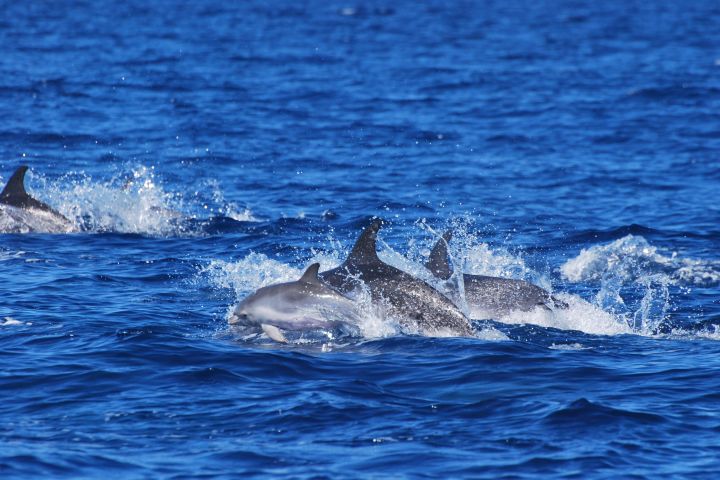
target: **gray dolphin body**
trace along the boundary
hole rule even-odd
[[[365,283],[373,300],[387,305],[389,313],[400,321],[404,326],[412,328],[426,335],[437,336],[473,336],[473,330],[469,320],[449,299],[425,282],[381,261],[377,256],[376,247],[377,234],[381,226],[381,220],[375,220],[362,233],[345,262],[337,268],[320,273],[319,277],[343,293],[348,293]]]
[[[526,281],[481,275],[462,274],[466,301],[473,313],[494,318],[505,316],[514,311],[531,311],[538,307],[549,310],[553,308],[568,308],[567,304],[557,299],[544,289]],[[452,232],[447,231],[434,247],[425,266],[436,277],[443,280],[448,280],[453,275],[448,253],[448,244],[452,236]]]
[[[25,174],[28,170],[28,166],[20,166],[13,174],[0,194],[0,230],[6,233],[13,232],[30,232],[65,233],[75,231],[76,227],[64,216],[46,204],[30,196],[26,191],[24,185]]]
[[[298,281],[270,285],[259,289],[240,302],[228,320],[228,324],[249,327],[260,327],[271,338],[279,342],[287,341],[282,331],[299,331],[319,329],[332,330],[337,328],[356,329],[359,314],[357,304],[318,279],[319,262],[309,266]]]

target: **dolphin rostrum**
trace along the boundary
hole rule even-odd
[[[339,328],[352,331],[356,328],[360,316],[355,302],[346,297],[318,279],[319,262],[309,266],[299,280],[262,287],[247,297],[238,304],[228,321],[230,325],[249,327],[259,327],[272,339],[279,342],[288,342],[282,331],[297,331],[318,329],[331,330]]]
[[[435,336],[473,336],[473,330],[469,320],[448,298],[427,283],[381,261],[377,255],[376,246],[377,234],[383,222],[376,218],[362,233],[344,263],[335,269],[319,273],[319,277],[343,293],[348,293],[363,284],[367,286],[373,301],[384,304],[388,309],[388,313],[403,325],[426,335]]]
[[[24,181],[28,166],[22,165],[15,171],[0,194],[0,213],[5,213],[12,221],[13,226],[8,229],[15,231],[44,231],[54,233],[73,231],[75,227],[67,218],[46,204],[30,196],[25,189]]]
[[[496,318],[504,316],[514,311],[531,311],[537,307],[549,310],[553,308],[569,308],[566,303],[554,297],[547,291],[531,283],[521,280],[481,275],[462,274],[466,302],[473,312]],[[437,278],[444,280],[450,279],[453,273],[448,254],[448,244],[452,236],[452,232],[447,230],[434,246],[425,267]]]

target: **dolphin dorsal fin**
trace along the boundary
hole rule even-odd
[[[377,234],[382,225],[381,219],[374,219],[370,225],[365,228],[353,247],[345,263],[348,264],[367,264],[380,262],[376,248]]]
[[[16,170],[10,178],[6,186],[0,194],[0,201],[7,199],[20,200],[29,197],[25,189],[24,184],[25,175],[28,169],[27,165],[23,165]]]
[[[449,279],[452,275],[452,271],[449,260],[448,249],[449,242],[452,237],[452,231],[448,229],[438,241],[432,250],[425,266],[434,276],[440,279],[445,280]]]
[[[303,274],[300,279],[301,282],[315,284],[320,284],[321,282],[318,276],[319,269],[320,267],[320,263],[314,263],[307,268]]]

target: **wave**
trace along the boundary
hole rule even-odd
[[[634,235],[653,235],[661,233],[661,231],[637,224],[631,224],[605,230],[593,230],[595,229],[581,231],[570,238],[575,242],[581,242],[586,241],[590,242],[605,241],[616,239],[621,236]]]
[[[594,426],[605,428],[615,425],[635,424],[650,425],[667,422],[665,417],[652,413],[615,408],[581,398],[568,405],[558,409],[547,415],[544,420],[555,427],[573,427],[581,425],[585,428],[589,426]]]
[[[720,285],[720,261],[691,259],[679,256],[677,252],[666,253],[661,249],[652,245],[643,237],[629,234],[608,244],[593,246],[587,249],[582,249],[579,255],[565,262],[560,268],[562,275],[571,282],[605,282],[610,276],[621,282],[644,282],[648,280],[657,281],[661,279],[665,282],[680,285],[709,287]]]
[[[720,89],[715,87],[706,87],[698,85],[682,84],[677,84],[673,85],[656,86],[634,89],[626,93],[626,98],[633,98],[652,101],[666,101],[669,103],[680,103],[684,101],[708,98],[720,93]]]
[[[21,258],[25,255],[26,252],[22,251],[11,251],[3,249],[0,249],[0,262],[16,259]]]

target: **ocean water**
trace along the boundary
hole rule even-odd
[[[720,470],[720,7],[716,1],[395,2],[99,2],[0,2],[0,184],[21,164],[29,164],[28,191],[69,217],[79,234],[13,233],[0,235],[0,470],[1,478],[551,478],[717,478]],[[376,215],[388,222],[380,233],[380,258],[425,279],[424,259],[440,232],[453,227],[452,257],[458,270],[530,280],[570,303],[569,310],[552,314],[520,313],[501,319],[477,319],[478,338],[429,338],[404,334],[382,319],[367,319],[360,336],[333,338],[308,334],[282,346],[262,336],[242,337],[227,328],[228,312],[241,298],[261,286],[295,278],[314,260],[327,269],[341,263],[362,227]]]

